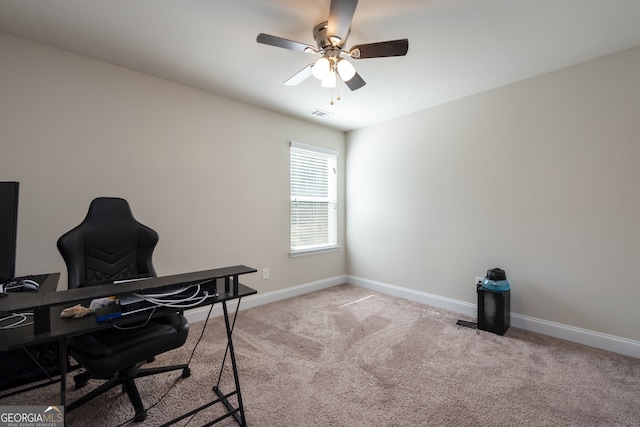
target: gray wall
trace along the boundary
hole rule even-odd
[[[512,287],[512,313],[640,341],[638,305],[640,293],[640,47],[578,65],[349,133],[347,137],[347,218],[348,270],[350,275],[475,304],[474,280],[493,267],[505,268]]]
[[[245,280],[263,294],[347,274],[474,304],[474,278],[494,266],[505,268],[512,285],[512,312],[638,341],[638,324],[640,232],[640,142],[640,48],[620,53],[346,134],[339,132],[100,62],[0,34],[0,179],[21,181],[17,265],[18,274],[62,271],[65,284],[64,265],[54,246],[58,237],[83,219],[90,201],[101,194],[128,198],[137,218],[159,231],[161,238],[154,260],[160,275],[241,263],[271,270],[271,279],[263,281],[258,273]],[[340,219],[339,243],[348,250],[297,258],[288,257],[288,144],[291,139],[340,151],[341,180],[339,184]]]
[[[162,275],[240,264],[270,269],[270,280],[262,280],[259,273],[242,280],[263,293],[345,274],[345,251],[297,258],[289,258],[289,140],[295,140],[344,152],[344,133],[290,118],[136,72],[0,34],[0,141],[1,145],[0,180],[21,182],[17,250],[17,274],[63,272],[62,287],[66,286],[66,268],[56,248],[56,238],[83,220],[91,199],[98,196],[118,196],[128,199],[138,220],[159,231],[160,241],[154,256],[156,270]],[[340,219],[344,219],[344,181],[339,182]],[[340,227],[339,243],[344,244],[344,227]],[[344,155],[340,156],[339,168],[344,170]]]

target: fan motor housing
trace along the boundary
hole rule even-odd
[[[346,38],[339,41],[339,43],[332,43],[332,42],[327,35],[328,21],[324,21],[314,27],[313,33],[314,39],[316,43],[319,50],[324,51],[335,49],[339,51],[342,49],[346,41]]]

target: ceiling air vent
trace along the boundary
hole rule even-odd
[[[332,117],[334,115],[333,114],[323,110],[317,109],[313,110],[308,113],[313,116],[325,119],[328,119]]]

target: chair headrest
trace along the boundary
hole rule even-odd
[[[113,222],[126,221],[136,221],[129,204],[125,199],[112,197],[100,197],[93,200],[90,205],[85,221]]]

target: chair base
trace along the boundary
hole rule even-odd
[[[166,366],[153,368],[139,369],[140,364],[120,372],[112,377],[106,382],[94,390],[81,397],[70,404],[66,408],[66,412],[70,412],[82,405],[92,400],[98,396],[119,385],[123,385],[123,391],[127,393],[135,411],[134,422],[141,422],[146,419],[147,413],[143,405],[134,380],[138,378],[156,374],[178,370],[182,370],[181,378],[188,378],[191,373],[188,363],[180,365]],[[87,373],[75,375],[76,389],[81,388],[86,385],[91,376]]]

